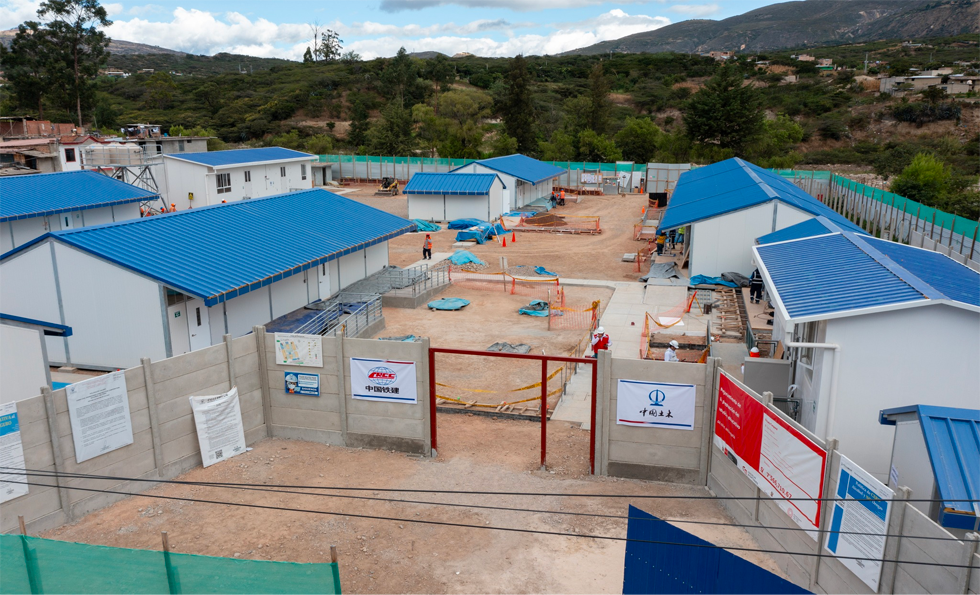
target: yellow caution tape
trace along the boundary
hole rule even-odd
[[[539,382],[523,387],[506,391],[497,391],[481,389],[475,389],[460,387],[436,382],[436,385],[449,388],[453,388],[470,392],[487,393],[498,394],[496,393],[516,392],[530,389],[540,387],[541,383],[539,380]],[[563,370],[564,366],[558,368],[547,377],[549,381],[559,374]]]
[[[460,399],[437,394],[437,398],[475,407],[496,408],[508,405],[514,405],[527,402],[541,400],[541,396],[512,402],[503,402],[494,404],[476,403],[471,403]],[[547,396],[550,397],[562,392],[562,387],[549,392]]]

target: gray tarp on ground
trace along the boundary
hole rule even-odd
[[[526,354],[530,352],[531,346],[522,343],[520,344],[512,344],[504,342],[497,342],[487,348],[487,351],[491,351]]]
[[[646,281],[651,278],[665,278],[680,277],[677,272],[675,263],[671,262],[666,263],[651,263],[649,271],[646,275],[640,278],[640,281]]]
[[[750,287],[750,279],[747,277],[737,272],[725,272],[721,274],[722,279],[726,280],[739,286],[740,287]]]

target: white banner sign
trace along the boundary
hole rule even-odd
[[[128,445],[134,442],[125,377],[125,372],[118,371],[66,386],[68,409],[75,451],[75,460],[79,463]]]
[[[215,396],[195,396],[189,397],[194,417],[204,467],[245,452],[246,447],[243,424],[237,388],[233,387],[228,393]]]
[[[891,511],[891,502],[894,492],[847,458],[842,455],[835,498],[841,499],[834,503],[830,529],[827,535],[825,546],[833,555],[868,559],[862,560],[843,558],[839,561],[849,569],[874,591],[878,592],[887,532]]]
[[[358,399],[391,402],[397,402],[414,404],[418,402],[415,363],[372,359],[350,358],[352,397]]]
[[[16,469],[25,469],[25,463],[18,417],[15,402],[0,405],[0,467]],[[27,483],[7,483],[11,481],[26,482],[28,478],[24,475],[8,474],[0,474],[0,504],[28,493],[29,489]]]
[[[595,173],[585,173],[583,172],[580,176],[581,183],[586,184],[597,184],[601,182],[601,178],[599,174]]]
[[[292,334],[275,333],[277,363],[283,365],[296,366],[323,367],[322,354],[322,337],[318,335]]]
[[[695,415],[696,391],[695,385],[659,383],[619,379],[617,389],[617,424],[633,426],[654,427],[679,430],[693,430]]]

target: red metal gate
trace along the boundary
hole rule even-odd
[[[433,450],[437,449],[436,353],[531,360],[541,361],[541,466],[545,469],[547,446],[547,400],[548,362],[579,363],[592,365],[590,432],[590,444],[589,449],[590,473],[594,474],[595,460],[595,438],[597,391],[597,359],[563,356],[555,356],[441,348],[429,348],[428,358],[430,394],[429,398],[431,425],[431,446]]]

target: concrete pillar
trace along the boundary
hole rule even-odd
[[[699,467],[699,481],[701,485],[706,485],[710,468],[710,455],[713,442],[713,431],[715,422],[717,386],[719,359],[709,357],[706,362],[705,379],[703,392],[704,396],[702,419],[702,426],[701,447]]]
[[[429,397],[430,383],[432,380],[429,375],[429,368],[428,364],[430,341],[429,337],[423,337],[420,343],[421,353],[417,368],[419,376],[422,380],[422,386],[419,392],[419,400],[422,407],[423,413],[424,451],[429,456],[433,456],[431,441],[431,428],[435,420],[431,418],[429,403]]]
[[[59,498],[62,510],[68,522],[74,521],[71,509],[70,493],[64,486],[66,480],[61,476],[65,471],[63,457],[57,423],[56,411],[51,388],[45,385],[41,390],[45,408],[53,455],[55,469],[57,476],[54,481],[58,487]]]
[[[163,477],[164,463],[162,447],[162,440],[160,432],[159,413],[157,407],[155,391],[155,383],[152,375],[151,362],[149,358],[141,358],[141,362],[144,378],[151,432],[154,460],[155,465],[158,477]]]
[[[261,392],[264,422],[266,427],[267,437],[273,437],[271,406],[271,395],[269,383],[269,354],[267,350],[266,330],[264,326],[257,325],[253,327],[253,336],[255,336],[259,367],[259,376]]]
[[[821,520],[817,539],[814,546],[816,555],[811,558],[812,564],[810,575],[810,591],[816,592],[819,576],[820,568],[824,550],[823,545],[825,541],[828,527],[832,516],[833,502],[825,499],[835,497],[835,492],[831,491],[829,487],[834,457],[834,452],[838,449],[839,443],[836,438],[828,438],[824,444],[827,451],[827,457],[823,480],[824,490],[820,497],[824,499],[821,504]]]
[[[892,506],[891,522],[888,528],[888,533],[898,536],[886,538],[883,559],[898,560],[901,550],[904,519],[909,505],[907,501],[912,495],[911,489],[901,485],[895,491]],[[896,563],[889,562],[883,564],[879,589],[879,593],[894,593],[894,588],[898,567]]]
[[[597,401],[596,424],[594,430],[596,434],[596,475],[608,475],[608,450],[610,419],[611,396],[612,356],[608,350],[600,350],[597,355],[598,362],[596,367],[598,375],[597,382]]]
[[[340,420],[342,439],[345,446],[347,445],[348,429],[347,402],[348,389],[347,389],[344,347],[345,340],[344,333],[338,333],[333,340],[336,342],[336,362],[338,378],[337,384]]]
[[[965,535],[964,542],[964,546],[963,559],[960,563],[968,568],[960,569],[962,574],[959,593],[963,595],[968,595],[972,574],[975,570],[973,563],[974,556],[976,555],[978,547],[978,540],[980,540],[980,534],[973,532]]]
[[[233,350],[232,335],[226,334],[222,336],[226,347],[226,352],[228,361],[227,368],[228,366],[229,390],[235,387],[236,383],[236,377],[234,365],[234,355]]]

